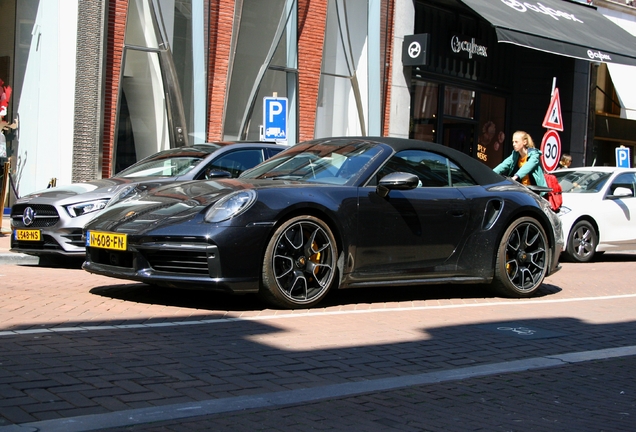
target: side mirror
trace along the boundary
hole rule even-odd
[[[205,179],[222,178],[231,178],[232,176],[233,175],[229,172],[224,170],[211,170],[205,174]]]
[[[408,190],[415,189],[419,183],[419,178],[413,174],[401,172],[395,172],[385,176],[380,180],[376,189],[376,193],[383,198],[387,196],[391,190]]]
[[[614,191],[612,195],[609,196],[609,198],[614,198],[631,197],[634,195],[632,191],[628,188],[624,187],[617,187]]]

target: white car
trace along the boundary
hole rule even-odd
[[[636,169],[609,167],[584,167],[559,170],[553,173],[557,178],[563,190],[563,204],[559,213],[562,222],[564,238],[566,243],[564,254],[567,259],[576,262],[590,262],[596,254],[612,251],[636,250]]]

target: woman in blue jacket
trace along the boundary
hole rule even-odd
[[[542,154],[540,150],[534,147],[534,143],[529,134],[523,131],[516,131],[513,136],[513,153],[493,169],[495,172],[511,178],[525,185],[533,185],[547,187],[547,185],[541,165],[540,158]]]

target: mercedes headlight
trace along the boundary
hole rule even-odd
[[[80,216],[97,211],[101,210],[106,207],[109,200],[108,198],[79,203],[66,206],[67,211],[71,217],[76,217]]]
[[[134,185],[129,185],[120,190],[115,196],[111,198],[106,207],[110,208],[116,204],[121,202],[141,199],[143,197],[148,194],[149,188],[145,185]]]
[[[256,200],[256,192],[250,189],[233,193],[219,200],[206,212],[204,220],[211,223],[218,223],[230,219],[239,215],[249,209]]]

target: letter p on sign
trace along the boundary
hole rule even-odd
[[[283,105],[281,102],[277,101],[271,101],[270,103],[269,118],[268,122],[273,124],[274,120],[275,116],[276,116],[280,115],[283,111]]]
[[[627,147],[616,147],[616,166],[623,168],[630,168],[631,166],[630,153],[630,149]]]

